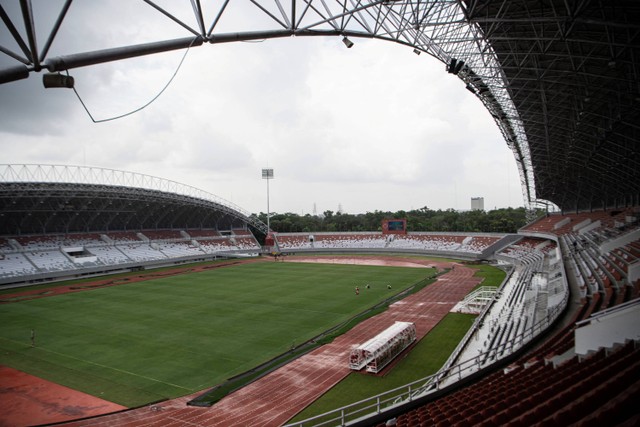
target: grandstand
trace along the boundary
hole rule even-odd
[[[390,426],[455,425],[531,425],[538,423],[561,425],[584,422],[588,425],[616,424],[635,425],[640,416],[630,403],[639,396],[639,347],[640,283],[638,251],[640,247],[640,208],[626,208],[621,212],[603,213],[555,214],[544,217],[520,230],[517,236],[503,236],[504,243],[492,238],[472,256],[479,260],[481,254],[508,269],[509,275],[497,292],[480,289],[455,308],[464,312],[470,307],[480,313],[473,327],[438,374],[414,382],[401,389],[307,420],[289,424],[293,426],[322,425]],[[449,244],[458,244],[475,236],[448,234],[436,239],[420,238],[437,246],[418,246],[429,254],[449,253]],[[599,410],[584,411],[596,402],[608,402]],[[371,414],[363,417],[360,408],[370,404]],[[606,217],[624,218],[622,221],[598,221]],[[625,331],[609,337],[608,329]],[[566,227],[578,217],[580,226]],[[286,235],[276,235],[276,240],[289,240]],[[460,257],[469,257],[469,252],[459,252]],[[611,236],[605,241],[595,236]],[[345,251],[341,244],[335,251]]]
[[[159,11],[184,28],[186,37],[89,52],[62,51],[51,55],[48,50],[65,18],[66,8],[50,31],[45,51],[39,52],[31,2],[22,2],[20,20],[3,14],[5,33],[14,39],[2,50],[16,64],[0,69],[0,84],[22,79],[46,69],[54,73],[114,60],[217,43],[308,36],[360,37],[391,41],[432,56],[482,102],[496,122],[517,163],[526,208],[545,207],[549,213],[511,235],[424,232],[390,236],[374,233],[320,233],[274,234],[279,251],[291,253],[414,253],[493,262],[509,271],[507,279],[492,297],[477,297],[478,320],[439,373],[385,396],[372,396],[367,414],[348,407],[294,425],[371,425],[389,426],[446,425],[638,425],[640,420],[636,403],[640,396],[638,334],[640,279],[640,158],[638,151],[640,112],[640,76],[638,72],[640,4],[631,0],[601,2],[548,0],[478,1],[313,1],[282,3],[251,1],[260,20],[246,19],[238,29],[217,25],[236,4],[228,1],[218,10],[203,12],[200,2],[190,2],[195,16]],[[211,196],[165,180],[102,169],[5,165],[0,186],[0,283],[10,286],[211,259],[220,256],[256,255],[261,251],[251,231],[270,232],[249,213]],[[254,22],[273,23],[255,30]],[[603,340],[614,330],[614,341]]]
[[[239,208],[215,196],[194,188],[153,177],[107,169],[48,165],[0,165],[0,205],[2,209],[0,233],[3,237],[0,252],[0,284],[18,286],[51,281],[153,268],[233,256],[256,256],[262,249],[250,229],[265,232],[266,226]]]
[[[368,251],[419,253],[423,254],[427,253],[442,256],[452,256],[473,259],[482,258],[483,253],[505,238],[505,234],[477,233],[464,233],[412,232],[403,235],[383,234],[379,232],[368,232],[334,233],[320,232],[318,233],[274,233],[275,246],[279,251],[296,253],[305,251],[320,252],[327,250],[333,252],[342,250],[349,251],[364,249]]]

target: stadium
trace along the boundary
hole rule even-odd
[[[21,27],[1,8],[4,28],[18,47],[1,49],[17,63],[0,70],[0,82],[7,84],[45,70],[45,85],[74,86],[66,71],[103,62],[224,42],[296,36],[339,36],[348,48],[351,38],[375,38],[405,45],[442,61],[444,71],[457,76],[490,112],[516,160],[529,222],[516,233],[408,232],[401,218],[388,218],[379,231],[279,233],[242,208],[197,188],[147,175],[87,166],[6,164],[0,168],[0,298],[3,407],[15,409],[16,418],[0,419],[10,425],[65,423],[69,425],[397,425],[637,425],[640,417],[635,404],[640,396],[639,320],[640,312],[640,159],[638,152],[640,81],[637,72],[639,6],[633,2],[380,1],[362,2],[254,2],[255,7],[278,24],[278,29],[217,33],[214,28],[229,3],[222,5],[207,33],[200,2],[193,2],[193,26],[154,5],[193,34],[186,38],[50,57],[46,54],[71,2],[67,2],[39,56],[30,1],[21,2]],[[466,325],[433,373],[419,364],[415,378],[380,391],[364,385],[365,397],[346,401],[339,392],[346,382],[388,379],[419,351],[431,338],[453,316]],[[39,390],[60,386],[100,400],[53,400]],[[5,382],[17,377],[37,379],[28,386]],[[338,392],[337,404],[314,406]],[[24,401],[41,403],[26,410],[34,418],[24,419]],[[503,272],[491,286],[486,271]]]

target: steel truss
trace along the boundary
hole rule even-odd
[[[248,224],[266,235],[268,227],[256,217],[239,207],[217,196],[187,185],[147,175],[94,167],[46,165],[0,165],[0,235],[80,232],[100,230],[131,230],[169,228],[208,228],[219,225],[226,229]]]
[[[214,1],[204,4],[196,0],[181,5],[179,11],[167,10],[152,0],[143,0],[149,7],[149,14],[161,14],[185,32],[185,37],[95,51],[49,56],[49,49],[72,4],[71,0],[66,1],[39,52],[31,1],[21,0],[22,33],[0,5],[0,16],[13,39],[14,47],[0,46],[0,51],[16,60],[17,65],[0,70],[0,83],[25,78],[37,71],[59,72],[100,63],[207,44],[298,36],[329,36],[374,38],[394,42],[428,54],[442,62],[448,72],[457,75],[480,100],[492,115],[516,160],[526,207],[554,204],[564,209],[579,209],[639,203],[638,106],[640,102],[640,83],[635,59],[639,54],[640,13],[638,3],[633,1],[543,0],[430,0],[399,1],[365,0]],[[237,32],[222,31],[227,16],[237,17],[239,8],[247,22],[236,21]],[[266,23],[267,29],[255,30],[256,16]]]

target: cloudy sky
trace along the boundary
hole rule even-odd
[[[271,212],[320,213],[326,210],[360,213],[377,210],[470,208],[470,197],[484,196],[486,209],[523,205],[516,164],[490,115],[457,77],[446,73],[444,65],[425,54],[417,56],[407,47],[370,39],[353,39],[355,45],[348,50],[338,37],[293,38],[199,46],[189,50],[174,80],[156,101],[138,113],[113,121],[94,124],[71,89],[43,89],[41,75],[32,72],[28,79],[0,85],[0,163],[20,164],[27,163],[95,166],[148,174],[193,186],[223,198],[251,212],[266,212],[266,181],[261,179],[261,168],[273,167],[276,178],[269,183]],[[190,34],[144,4],[74,1],[48,57],[183,36]],[[146,104],[162,90],[179,66],[185,51],[174,52],[71,70],[81,97],[96,120],[122,115]],[[62,2],[36,2],[34,18],[42,46]],[[224,31],[246,31],[264,24],[257,18],[252,23],[239,9],[225,21]],[[0,44],[17,50],[5,26],[0,26]],[[12,18],[17,18],[17,1],[0,0],[2,5]],[[17,62],[0,52],[0,69]],[[184,20],[188,20],[191,9],[187,4]],[[21,32],[21,19],[13,19]]]

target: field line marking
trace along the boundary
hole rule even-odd
[[[59,356],[75,360],[89,364],[116,371],[123,373],[163,384],[169,385],[178,388],[188,391],[191,391],[191,389],[178,385],[168,382],[163,381],[146,376],[138,374],[114,367],[112,367],[95,362],[82,359],[66,354],[62,353],[43,347],[35,347],[39,350],[59,355]],[[27,345],[25,344],[5,337],[1,337],[2,339],[13,342],[20,345]]]

